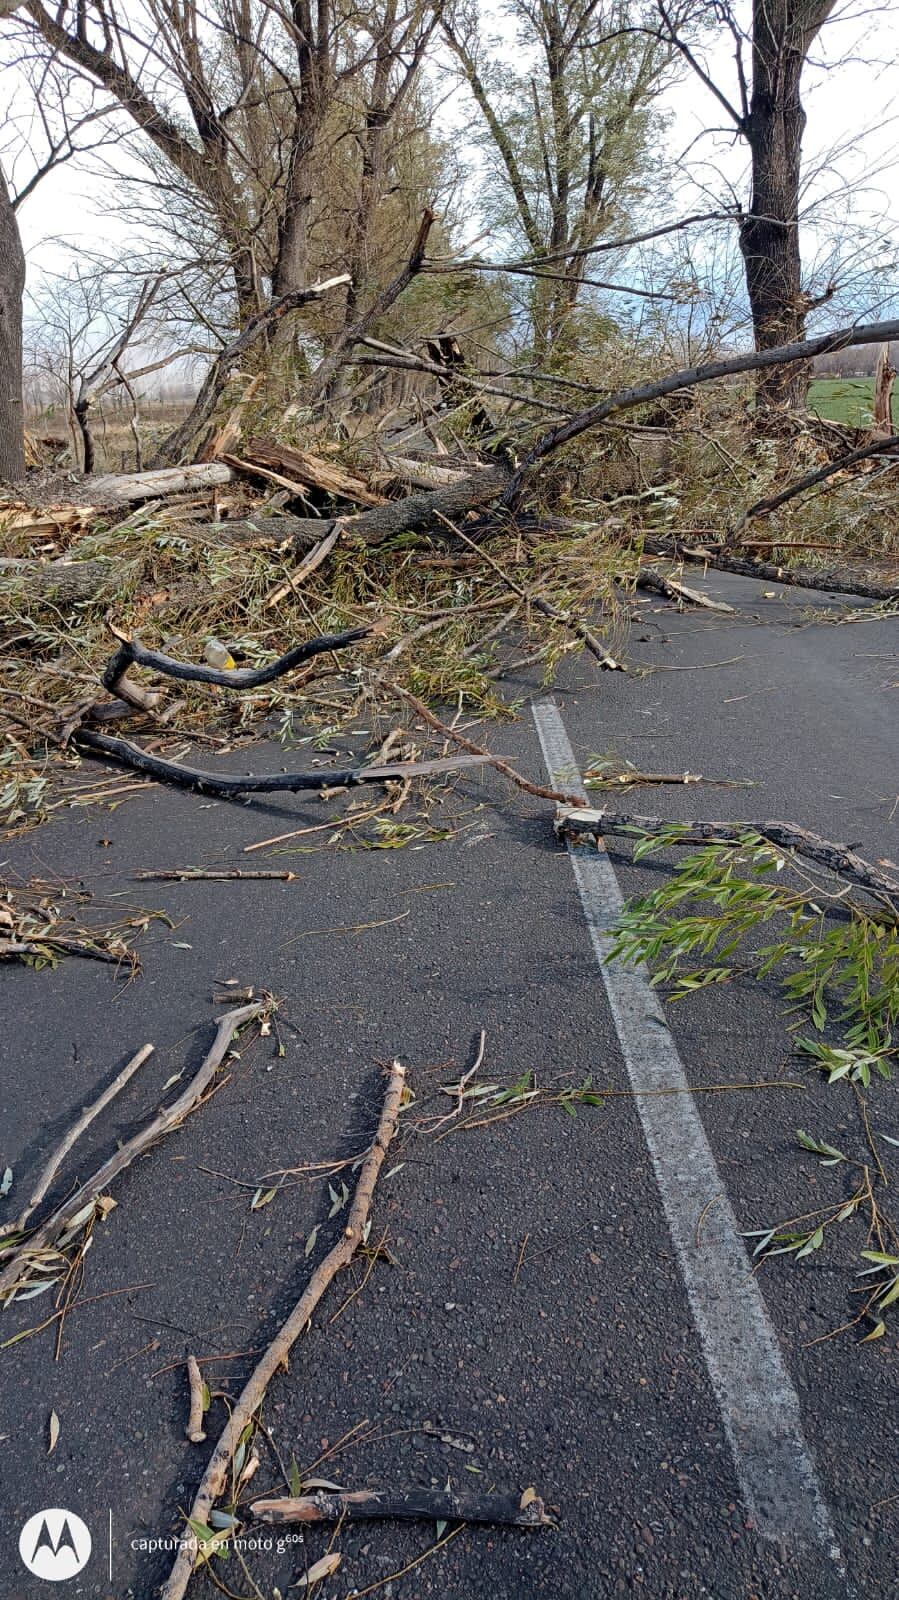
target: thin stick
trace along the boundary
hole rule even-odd
[[[457,1521],[535,1527],[553,1525],[552,1519],[546,1515],[543,1502],[538,1496],[457,1494],[441,1490],[392,1488],[383,1491],[323,1492],[303,1496],[265,1499],[254,1502],[250,1508],[253,1516],[264,1522],[277,1525],[325,1521],[383,1519]]]
[[[188,1379],[190,1388],[190,1402],[188,1422],[185,1430],[187,1439],[192,1443],[202,1443],[207,1437],[202,1425],[204,1410],[205,1386],[197,1360],[194,1355],[189,1355],[186,1362]]]
[[[284,1363],[336,1273],[349,1264],[363,1236],[375,1185],[397,1124],[406,1075],[404,1066],[395,1060],[391,1068],[377,1131],[361,1170],[347,1225],[337,1243],[314,1271],[302,1295],[257,1364],[232,1409],[229,1421],[217,1444],[192,1502],[190,1522],[208,1524],[209,1513],[224,1488],[242,1431],[261,1407],[272,1377]],[[181,1600],[188,1588],[200,1542],[191,1534],[181,1545],[162,1593],[162,1600]]]
[[[241,880],[264,881],[295,881],[296,874],[287,870],[245,870],[237,868],[225,869],[209,869],[186,867],[172,870],[143,870],[132,874],[133,879],[141,881],[226,881]]]
[[[139,1131],[94,1172],[42,1225],[17,1251],[0,1275],[0,1296],[12,1289],[34,1253],[50,1246],[62,1234],[79,1212],[92,1205],[118,1175],[160,1138],[177,1127],[202,1099],[223,1059],[237,1028],[266,1010],[267,1002],[263,1000],[225,1013],[219,1021],[213,1045],[192,1080],[172,1104],[159,1110]]]
[[[494,757],[490,753],[438,719],[420,699],[405,687],[394,682],[390,687],[413,707],[419,717],[437,733],[475,755],[481,756],[487,764],[508,778],[523,791],[537,797],[554,801],[567,807],[583,807],[587,803],[579,796],[533,784],[508,763],[500,758]]]
[[[346,525],[345,519],[337,519],[329,532],[313,549],[296,572],[288,576],[286,583],[281,585],[268,596],[263,603],[263,609],[270,609],[292,592],[296,593],[300,585],[325,561],[340,537]]]
[[[154,1050],[153,1044],[147,1043],[135,1054],[112,1082],[95,1101],[89,1105],[65,1135],[51,1156],[40,1177],[27,1204],[10,1229],[2,1231],[21,1231],[46,1194],[63,1161],[85,1130],[125,1086]]]

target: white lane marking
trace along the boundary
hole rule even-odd
[[[686,1092],[662,1096],[636,1095],[636,1103],[693,1316],[747,1506],[762,1536],[823,1546],[843,1570],[840,1552],[802,1429],[799,1402],[740,1237],[736,1220],[685,1076],[684,1069],[655,992],[639,971],[606,959],[611,946],[610,932],[625,902],[607,854],[569,845],[570,859],[631,1085],[636,1090],[676,1087]],[[556,702],[548,700],[533,705],[533,716],[552,784],[587,796]],[[706,1217],[697,1244],[697,1223],[712,1196],[719,1196]]]

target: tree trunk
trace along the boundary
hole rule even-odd
[[[25,476],[22,376],[22,303],[25,279],[25,262],[15,211],[9,196],[4,176],[0,169],[0,479],[16,481]]]
[[[806,119],[800,96],[801,74],[811,45],[835,0],[753,0],[752,89],[748,113],[741,125],[751,151],[752,185],[749,211],[741,218],[740,239],[757,351],[803,340],[809,302],[802,289],[798,218],[802,140]],[[796,366],[784,370],[772,369],[760,375],[755,391],[759,407],[796,407],[804,402],[809,380],[807,369]]]

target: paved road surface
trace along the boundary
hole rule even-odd
[[[349,1284],[333,1289],[264,1412],[283,1459],[307,1467],[364,1418],[369,1425],[321,1470],[341,1483],[516,1488],[532,1484],[562,1512],[559,1531],[540,1535],[470,1527],[382,1595],[571,1600],[641,1593],[655,1600],[782,1600],[895,1592],[895,1544],[899,1496],[894,1337],[858,1349],[851,1338],[821,1339],[850,1316],[857,1236],[799,1266],[772,1263],[752,1280],[737,1270],[734,1300],[756,1297],[746,1348],[725,1360],[726,1301],[713,1315],[701,1295],[721,1270],[725,1218],[745,1230],[811,1210],[843,1192],[843,1175],[796,1156],[796,1126],[864,1152],[854,1101],[796,1068],[775,993],[737,984],[669,1009],[653,1066],[678,1059],[691,1086],[801,1077],[805,1089],[694,1094],[692,1183],[710,1184],[691,1243],[671,1180],[685,1118],[649,1124],[626,1094],[571,1119],[555,1107],[398,1153],[377,1193],[374,1229],[388,1229],[394,1258],[333,1323]],[[130,1171],[88,1257],[84,1296],[145,1284],[73,1314],[56,1364],[47,1332],[5,1350],[0,1419],[0,1597],[27,1600],[49,1592],[18,1563],[18,1530],[33,1511],[63,1505],[91,1527],[95,1554],[60,1594],[151,1600],[170,1559],[139,1547],[174,1527],[206,1457],[183,1439],[185,1354],[211,1355],[210,1382],[232,1393],[306,1280],[305,1240],[321,1224],[313,1261],[335,1234],[326,1186],[301,1181],[257,1213],[237,1180],[362,1148],[377,1113],[381,1063],[401,1055],[422,1101],[469,1065],[480,1029],[486,1030],[485,1075],[630,1087],[635,1043],[603,981],[569,856],[553,842],[549,810],[488,775],[467,780],[436,814],[454,836],[416,849],[274,856],[299,874],[296,883],[133,884],[133,868],[239,861],[245,843],[322,816],[321,802],[229,806],[155,788],[112,813],[74,812],[7,849],[4,874],[73,876],[133,903],[165,907],[179,926],[152,928],[143,943],[143,976],[124,988],[99,964],[69,960],[53,973],[8,968],[0,1111],[0,1157],[23,1186],[79,1109],[145,1039],[158,1050],[108,1122],[86,1136],[82,1166],[127,1133],[173,1072],[199,1062],[210,1037],[212,979],[238,977],[282,998],[281,1057],[274,1036],[249,1047],[228,1084],[184,1130]],[[754,583],[710,576],[704,587],[742,608],[740,619],[648,606],[625,651],[652,673],[602,674],[587,657],[569,665],[553,699],[578,763],[611,750],[639,766],[753,780],[755,788],[635,790],[631,808],[671,815],[785,816],[879,856],[896,856],[899,646],[895,621],[824,624],[810,615],[828,602],[795,590],[770,598]],[[433,1543],[432,1528],[375,1523],[341,1530],[342,1569],[321,1591],[335,1598],[382,1581]],[[514,725],[490,731],[491,744],[539,779],[547,769],[529,703]],[[302,1574],[303,1553],[297,1546],[247,1556],[265,1600]],[[769,1330],[771,1418],[797,1417],[801,1432],[792,1455],[773,1421],[767,1457],[761,1328]],[[663,865],[634,868],[616,843],[610,863],[625,895],[657,881]],[[899,1136],[894,1089],[871,1094],[875,1127]],[[39,1300],[0,1318],[4,1339],[38,1320]],[[737,1417],[727,1382],[745,1356],[746,1406]],[[235,1594],[251,1591],[232,1559],[221,1578]],[[49,1412],[60,1417],[59,1444],[47,1455]],[[328,1536],[312,1531],[305,1552],[317,1559]],[[751,1504],[763,1480],[772,1498]]]

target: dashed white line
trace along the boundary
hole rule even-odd
[[[609,960],[611,932],[624,903],[619,884],[606,853],[569,845],[569,855],[630,1083],[635,1090],[674,1088],[683,1092],[661,1096],[638,1094],[635,1099],[690,1306],[747,1508],[762,1536],[789,1544],[797,1541],[822,1547],[842,1570],[840,1552],[802,1428],[799,1402],[745,1249],[679,1055],[655,992],[639,971]],[[552,783],[585,795],[570,743],[556,703],[547,699],[533,706],[533,717]],[[696,1224],[705,1211],[701,1234]]]

